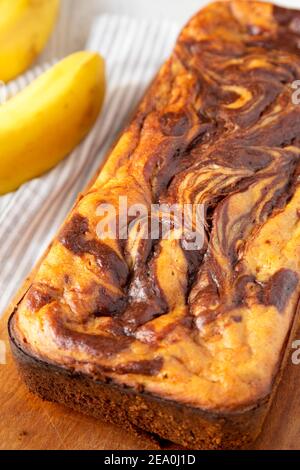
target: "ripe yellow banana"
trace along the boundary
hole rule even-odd
[[[57,16],[59,4],[59,0],[0,0],[0,81],[6,82],[14,78],[29,67],[44,47],[53,28]]]
[[[98,116],[104,97],[105,85],[104,60],[96,53],[86,51],[75,53],[64,59],[38,78],[18,94],[0,106],[0,195],[17,189],[24,182],[45,172],[54,166],[71,151],[88,132]]]

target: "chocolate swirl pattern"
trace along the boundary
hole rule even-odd
[[[182,31],[171,57],[163,66],[139,107],[133,120],[120,138],[95,182],[78,202],[43,261],[31,286],[16,312],[14,329],[25,349],[44,360],[86,373],[95,378],[105,376],[116,382],[200,408],[215,410],[231,410],[251,405],[269,393],[281,362],[282,351],[295,317],[300,293],[300,107],[293,103],[291,83],[300,78],[300,13],[258,2],[232,1],[212,4],[196,15]],[[131,226],[127,240],[97,238],[97,207],[102,203],[118,206],[119,197],[127,195],[128,205],[142,204],[150,209],[153,203],[204,204],[206,238],[202,249],[188,251],[172,232],[168,239],[146,240]]]

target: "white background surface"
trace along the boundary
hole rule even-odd
[[[210,2],[206,0],[96,0],[96,2],[103,10],[114,12],[123,12],[137,16],[152,16],[158,18],[164,17],[166,19],[171,19],[184,22],[188,20],[189,17],[203,6]],[[273,2],[276,3],[291,7],[300,8],[300,0],[282,0]],[[88,4],[91,0],[80,0],[84,3]]]
[[[189,17],[204,5],[210,2],[207,0],[61,0],[64,1],[70,2],[80,9],[99,9],[99,11],[128,14],[138,17],[149,17],[169,19],[183,22],[187,21]],[[274,2],[285,6],[296,7],[300,7],[300,3],[299,0],[279,0]]]

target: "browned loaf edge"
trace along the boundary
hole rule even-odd
[[[94,380],[86,374],[74,371],[70,368],[60,367],[34,357],[27,353],[23,347],[19,344],[14,333],[14,315],[15,309],[10,318],[9,325],[9,332],[12,352],[24,380],[31,391],[37,394],[43,399],[63,404],[83,413],[120,425],[134,431],[140,429],[192,449],[235,449],[248,447],[255,439],[259,433],[280,379],[289,351],[287,346],[297,322],[298,315],[295,315],[294,320],[278,361],[280,368],[273,380],[272,392],[263,399],[249,407],[237,411],[219,412],[211,412],[185,405],[117,384],[108,379]],[[30,285],[34,277],[36,269],[27,280],[20,297],[22,297]]]
[[[13,336],[13,313],[9,322],[9,333],[11,349],[21,375],[30,390],[44,400],[60,403],[80,412],[115,424],[134,432],[138,429],[143,430],[150,434],[179,444],[191,449],[236,449],[245,448],[254,441],[261,429],[263,421],[269,406],[269,397],[251,409],[235,414],[215,414],[156,397],[147,393],[138,393],[133,389],[119,386],[111,382],[102,382],[93,380],[85,374],[77,373],[42,361],[29,355],[20,348]]]

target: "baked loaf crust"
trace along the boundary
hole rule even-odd
[[[164,64],[139,107],[132,121],[118,141],[97,178],[77,203],[45,256],[24,297],[17,307],[9,325],[13,349],[28,386],[43,397],[119,423],[128,423],[190,448],[236,448],[247,445],[258,434],[284,363],[289,338],[296,321],[300,287],[300,106],[293,102],[291,84],[300,77],[300,12],[279,8],[270,4],[246,1],[212,3],[196,15],[183,30],[169,60]],[[141,204],[150,209],[153,203],[204,204],[206,240],[200,249],[188,250],[183,240],[171,236],[167,239],[145,240],[134,224],[130,224],[128,239],[99,238],[97,207],[103,202],[119,210],[119,196],[128,196],[128,205]]]

